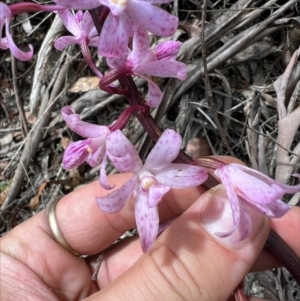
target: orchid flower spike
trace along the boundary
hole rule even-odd
[[[150,51],[150,40],[147,32],[139,27],[134,30],[132,50],[127,57],[119,58],[108,58],[107,63],[113,70],[103,77],[100,83],[100,88],[104,85],[108,85],[119,77],[129,74],[138,76],[147,80],[149,88],[147,103],[151,107],[157,107],[161,102],[163,95],[162,91],[159,88],[148,76],[164,77],[172,77],[184,80],[187,74],[187,68],[184,63],[176,61],[176,56],[182,43],[174,41],[170,41],[162,42],[152,49]]]
[[[208,174],[206,168],[185,164],[170,163],[177,157],[180,150],[182,140],[179,134],[172,130],[166,130],[162,134],[143,165],[134,146],[130,142],[130,141],[118,132],[113,132],[107,137],[107,141],[113,140],[118,147],[117,148],[111,142],[107,147],[107,154],[112,163],[119,172],[134,172],[129,181],[116,190],[105,196],[96,198],[97,206],[103,211],[109,213],[114,213],[120,211],[133,194],[134,200],[136,223],[140,238],[143,251],[146,252],[150,249],[154,242],[158,233],[159,225],[158,209],[157,206],[162,199],[163,195],[168,192],[171,188],[184,188],[197,186],[206,181]]]
[[[174,0],[81,0],[54,0],[57,4],[70,9],[84,9],[89,10],[97,7],[102,4],[110,9],[110,12],[104,24],[100,38],[100,41],[98,51],[99,55],[107,57],[122,57],[127,51],[128,42],[133,27],[138,26],[156,35],[165,37],[174,35],[178,25],[178,18],[158,7],[152,4],[168,3]]]
[[[237,164],[229,164],[217,169],[215,172],[216,176],[221,180],[224,185],[231,206],[233,218],[233,227],[231,231],[227,233],[215,233],[221,237],[225,237],[231,235],[238,228],[240,236],[239,240],[243,240],[251,233],[252,225],[249,213],[248,207],[253,209],[272,218],[278,218],[284,215],[290,209],[289,205],[281,201],[282,196],[287,193],[292,194],[296,193],[300,191],[300,184],[293,186],[286,185],[274,180],[259,172],[250,168]],[[293,175],[298,177],[300,175]]]
[[[0,5],[0,49],[9,49],[16,58],[22,61],[26,61],[31,59],[33,56],[33,49],[32,45],[29,45],[30,51],[26,52],[23,51],[18,48],[14,42],[10,33],[9,29],[11,20],[13,19],[11,11],[8,6],[1,2]],[[4,24],[5,26],[5,37],[2,37],[2,35]]]
[[[107,137],[112,134],[108,126],[104,126],[96,125],[85,122],[80,119],[80,115],[75,113],[74,109],[69,106],[65,106],[62,110],[62,115],[68,127],[74,132],[87,139],[74,142],[68,146],[64,153],[62,165],[66,169],[72,169],[77,167],[86,162],[92,167],[96,167],[100,165],[100,184],[106,189],[112,189],[107,182],[105,168],[107,159],[106,148],[111,142],[115,147],[115,141],[111,138],[107,143]],[[121,131],[120,131],[119,135],[123,135]]]

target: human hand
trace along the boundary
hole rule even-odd
[[[194,188],[183,190],[172,190],[164,198],[159,207],[161,220],[179,216],[159,237],[150,252],[143,254],[138,239],[135,237],[109,247],[124,232],[135,227],[133,205],[130,201],[120,213],[108,215],[98,210],[94,196],[101,196],[108,192],[101,188],[98,182],[94,182],[64,197],[58,204],[56,210],[56,219],[64,238],[75,251],[81,254],[93,255],[105,250],[102,264],[96,282],[90,280],[94,269],[96,256],[92,256],[86,259],[79,258],[64,249],[55,242],[50,230],[46,210],[15,228],[2,238],[0,246],[1,252],[1,300],[168,300],[227,300],[248,271],[272,268],[281,264],[266,251],[261,251],[268,234],[270,221],[254,212],[252,216],[256,226],[249,238],[245,241],[232,244],[228,238],[221,240],[212,233],[222,230],[231,223],[230,207],[227,201],[224,189],[220,186],[205,193],[202,188]],[[300,238],[300,234],[289,230],[299,228],[300,209],[295,207],[282,218],[272,221],[272,226],[300,256],[300,247],[297,243]],[[130,175],[122,174],[109,177],[110,182],[118,187],[128,179]]]

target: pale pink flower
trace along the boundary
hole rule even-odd
[[[174,35],[178,25],[178,18],[158,7],[154,4],[168,3],[174,0],[87,0],[83,1],[77,0],[55,0],[56,3],[64,7],[71,9],[83,9],[89,10],[97,7],[102,4],[110,9],[110,11],[105,22],[101,33],[99,47],[98,49],[99,55],[107,57],[121,57],[126,53],[129,39],[132,29],[138,26],[156,35],[165,37]]]
[[[100,164],[100,184],[106,189],[112,189],[107,182],[106,173],[105,169],[107,160],[106,148],[111,142],[115,147],[115,141],[111,138],[107,143],[107,137],[112,134],[109,128],[110,127],[91,124],[80,119],[80,115],[75,113],[74,109],[69,106],[65,106],[62,110],[62,115],[68,127],[73,131],[82,137],[87,139],[74,142],[68,146],[64,153],[62,164],[65,169],[72,169],[77,167],[86,162],[92,167],[98,167]],[[123,135],[121,131],[118,131],[121,136]]]
[[[118,189],[103,197],[96,198],[97,206],[103,211],[109,213],[114,213],[120,211],[133,194],[135,210],[135,215],[137,227],[140,237],[143,251],[146,252],[151,248],[156,238],[159,228],[159,220],[157,204],[161,201],[164,194],[168,192],[171,188],[184,188],[201,185],[208,177],[206,168],[185,164],[171,163],[177,156],[180,150],[182,140],[179,134],[172,130],[165,130],[149,154],[143,166],[136,150],[129,140],[117,132],[112,133],[107,139],[107,141],[112,140],[119,146],[115,147],[111,142],[107,147],[107,154],[112,163],[119,172],[134,172],[129,181]]]
[[[259,172],[250,168],[237,164],[229,164],[217,169],[215,173],[224,185],[231,206],[233,218],[233,227],[231,231],[227,233],[218,233],[216,234],[222,237],[231,235],[236,229],[239,229],[240,236],[240,240],[244,239],[251,233],[252,225],[251,219],[250,219],[248,207],[253,209],[272,218],[278,218],[282,216],[290,209],[289,205],[281,201],[282,196],[287,193],[292,194],[296,193],[300,191],[300,184],[293,186],[286,185],[274,180]]]
[[[83,13],[82,11],[78,11],[74,16],[70,11],[66,10],[60,10],[57,12],[66,27],[74,36],[63,36],[57,39],[54,45],[57,49],[62,51],[64,48],[70,45],[77,44],[81,46],[86,44],[88,46],[98,47],[99,42],[99,38],[91,16],[89,12],[87,11]]]
[[[174,77],[183,80],[186,78],[187,73],[187,69],[184,63],[175,60],[181,44],[180,42],[170,41],[162,42],[152,49],[149,50],[150,46],[150,42],[149,37],[146,31],[140,28],[136,28],[134,31],[133,40],[132,51],[130,51],[128,57],[118,58],[108,58],[107,62],[112,71],[105,75],[100,82],[100,86],[109,84],[121,76],[129,74],[138,76],[147,80],[149,89],[147,103],[151,107],[157,107],[161,102],[163,95],[162,91],[159,88],[148,76],[165,77]]]

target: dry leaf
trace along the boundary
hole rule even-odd
[[[32,198],[29,205],[31,209],[32,209],[36,208],[39,204],[39,198],[45,187],[47,183],[47,181],[46,181],[41,184],[35,197]]]
[[[1,207],[4,202],[6,198],[9,191],[10,185],[10,183],[8,183],[6,187],[0,192],[0,205]],[[6,184],[0,183],[1,185],[5,185]]]
[[[25,113],[26,119],[29,124],[35,124],[37,120],[37,116],[33,114],[29,111],[25,111]]]
[[[86,92],[92,90],[99,89],[99,83],[100,79],[97,77],[82,77],[72,85],[72,87],[67,91],[71,93],[75,93]]]

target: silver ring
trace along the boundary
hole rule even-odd
[[[66,241],[63,236],[60,230],[56,220],[56,216],[55,212],[56,206],[59,200],[59,197],[58,199],[51,203],[48,209],[48,215],[49,225],[54,238],[57,243],[63,248],[73,254],[77,256],[82,256],[82,255],[74,251]]]

